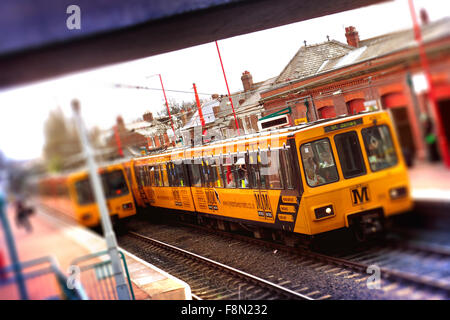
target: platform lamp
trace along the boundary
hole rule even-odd
[[[85,127],[80,114],[79,100],[74,99],[71,103],[78,132],[88,167],[89,177],[91,186],[94,192],[95,199],[100,212],[102,226],[111,262],[113,272],[116,284],[117,296],[119,300],[130,300],[130,294],[123,270],[119,255],[117,242],[110,218],[99,173],[98,172],[98,168],[94,158],[94,154],[87,135]]]

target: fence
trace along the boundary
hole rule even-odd
[[[54,257],[49,256],[19,263],[16,265],[11,265],[0,269],[0,300],[14,300],[21,299],[18,282],[16,277],[15,270],[20,269],[23,278],[28,299],[35,300],[87,300],[87,297],[82,286],[72,289],[67,286],[68,282],[68,278],[61,272]]]
[[[72,269],[77,276],[79,282],[86,291],[86,292],[90,300],[117,300],[116,284],[112,267],[108,251],[103,251],[96,253],[87,255],[73,260],[72,264]],[[122,252],[119,251],[120,258],[125,272],[131,297],[134,301],[135,298],[125,258]]]

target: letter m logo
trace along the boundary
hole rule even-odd
[[[368,188],[367,186],[359,186],[351,190],[352,201],[352,205],[357,205],[365,203],[370,201],[369,195]]]

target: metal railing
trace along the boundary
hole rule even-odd
[[[109,252],[107,250],[80,257],[72,261],[71,267],[74,272],[77,273],[77,279],[81,285],[85,290],[90,300],[115,300],[119,299],[117,294],[115,276],[110,258]],[[131,299],[135,300],[135,298],[128,270],[126,260],[123,253],[119,250],[119,255],[126,277]]]
[[[48,256],[19,263],[16,265],[10,265],[5,267],[0,270],[0,300],[16,300],[22,298],[20,292],[18,283],[14,271],[20,268],[24,282],[26,293],[27,291],[27,299],[34,300],[87,300],[88,298],[82,286],[75,288],[68,288],[68,277],[62,273],[58,266],[56,259],[52,256]]]

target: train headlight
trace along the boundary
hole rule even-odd
[[[331,204],[326,206],[318,208],[315,208],[314,211],[316,219],[320,219],[334,215],[334,210],[332,205]]]
[[[125,210],[131,210],[133,208],[133,204],[130,202],[128,203],[126,203],[122,205],[122,208]]]
[[[92,216],[91,213],[86,213],[81,216],[82,221],[86,221],[90,220]]]
[[[393,188],[389,190],[389,194],[391,199],[393,200],[403,198],[407,196],[407,188],[405,187],[400,187],[396,188]]]

